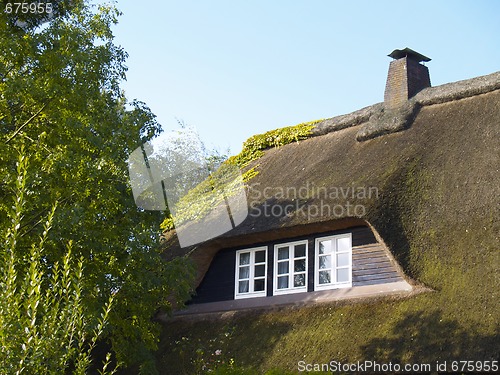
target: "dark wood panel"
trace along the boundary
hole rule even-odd
[[[379,245],[365,245],[361,247],[353,247],[352,249],[354,253],[363,253],[375,251],[380,250],[385,250]]]
[[[355,281],[353,278],[353,286],[360,286],[373,285],[389,283],[396,282],[404,281],[404,279],[403,278],[399,276],[398,278],[390,278],[378,279],[374,279],[366,281]]]
[[[373,253],[380,252],[384,253],[385,256],[386,254],[386,253],[384,249],[380,247],[371,247],[373,248],[354,249],[352,250],[353,255],[369,255]]]
[[[373,246],[375,247],[366,248],[358,249],[360,248],[355,248],[352,250],[353,254],[360,255],[369,255],[373,253],[380,252],[384,254],[385,255],[386,253],[384,249],[382,247],[378,246]]]
[[[365,266],[371,264],[378,264],[382,263],[387,262],[390,264],[392,264],[390,260],[387,256],[383,255],[384,256],[371,257],[367,257],[359,258],[353,257],[353,266]]]
[[[353,282],[366,282],[378,280],[391,280],[392,283],[395,279],[396,281],[401,279],[402,280],[401,276],[397,274],[388,274],[384,276],[382,275],[381,275],[377,277],[359,277],[353,278]]]
[[[389,267],[394,267],[391,262],[387,259],[385,259],[381,258],[379,261],[367,260],[364,262],[353,262],[353,270],[362,269],[380,268]]]
[[[375,252],[377,253],[367,254],[361,254],[353,255],[353,263],[356,262],[362,263],[370,260],[390,260],[384,252]]]
[[[375,268],[355,269],[353,269],[353,275],[361,275],[365,276],[372,275],[381,274],[389,272],[398,273],[395,269],[395,268],[389,265],[390,266]]]
[[[377,243],[377,242],[374,235],[371,230],[367,227],[362,227],[356,229],[352,231],[352,246],[358,246],[373,243]]]
[[[370,264],[375,264],[390,261],[387,256],[381,256],[377,257],[373,257],[357,258],[353,257],[353,266],[360,266]]]
[[[196,291],[196,295],[192,298],[191,303],[202,303],[229,300],[234,299],[235,268],[236,256],[236,251],[220,251],[214,258],[208,271]]]
[[[360,272],[353,272],[353,277],[380,277],[380,275],[391,274],[398,275],[399,273],[393,269],[385,269],[382,271],[377,272],[377,270],[364,270]]]
[[[358,253],[369,252],[380,249],[383,250],[382,246],[381,246],[378,244],[370,244],[366,245],[355,247],[352,248],[353,253]]]
[[[401,277],[396,273],[385,273],[387,274],[375,275],[371,275],[363,276],[361,275],[353,276],[353,280],[360,281],[365,281],[381,279],[389,279]]]
[[[315,255],[315,240],[314,238],[310,238],[308,242],[308,272],[307,291],[310,292],[314,291],[314,285]]]

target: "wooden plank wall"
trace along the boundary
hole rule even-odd
[[[362,227],[353,232],[353,240],[352,257],[353,267],[352,276],[353,286],[371,285],[394,282],[403,281],[404,280],[391,260],[388,253],[382,245],[377,242],[370,228],[366,227]]]

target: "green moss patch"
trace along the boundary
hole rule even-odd
[[[209,179],[205,180],[187,193],[179,202],[176,207],[176,221],[177,225],[181,225],[186,222],[201,219],[214,207],[220,204],[223,200],[232,195],[239,190],[235,187],[243,182],[247,182],[258,174],[255,166],[246,170],[241,174],[241,178],[233,178],[235,169],[245,168],[250,162],[260,158],[263,154],[263,150],[273,147],[278,147],[305,139],[311,136],[314,125],[323,120],[318,120],[310,122],[297,125],[281,128],[250,137],[243,145],[243,149],[238,155],[230,157]],[[159,227],[163,230],[170,230],[174,228],[174,220],[172,215],[168,215]],[[213,193],[219,191],[220,194]]]
[[[254,135],[244,142],[242,151],[237,155],[229,158],[228,162],[235,164],[241,167],[245,166],[250,162],[257,159],[263,155],[263,150],[273,147],[279,147],[294,142],[308,138],[312,135],[312,129],[316,126],[314,125],[324,120],[316,120],[313,121],[292,126],[285,127],[273,130],[262,134]]]

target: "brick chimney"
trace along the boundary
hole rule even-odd
[[[409,99],[425,88],[431,86],[429,72],[428,68],[420,63],[430,61],[431,59],[423,55],[408,48],[401,50],[397,49],[387,56],[394,58],[394,60],[390,62],[384,97],[386,108],[392,109],[400,107]]]

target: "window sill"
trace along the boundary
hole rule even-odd
[[[331,290],[345,288],[351,288],[352,286],[352,282],[347,282],[347,283],[327,284],[321,284],[315,285],[315,289],[316,291]]]
[[[273,296],[291,294],[302,293],[307,292],[307,287],[303,286],[305,287],[290,288],[288,289],[282,289],[274,290],[273,292]]]
[[[266,292],[261,292],[263,293],[249,293],[237,295],[235,295],[235,300],[241,299],[258,298],[266,297]]]
[[[376,297],[395,294],[410,295],[413,289],[412,286],[405,281],[399,281],[390,283],[341,288],[304,293],[294,293],[263,298],[248,298],[217,302],[197,304],[190,305],[185,309],[176,311],[173,315],[191,315],[222,312],[260,308],[272,308],[286,305],[301,306],[318,303],[323,303],[344,300]]]

